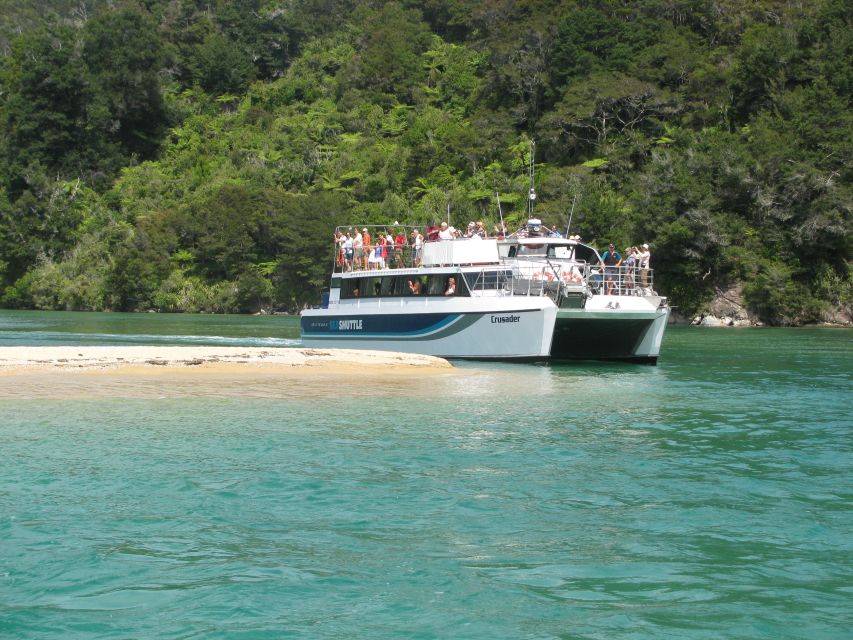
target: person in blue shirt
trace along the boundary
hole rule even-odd
[[[611,243],[606,251],[601,255],[601,263],[605,272],[606,295],[612,295],[617,286],[617,281],[619,278],[619,268],[622,263],[622,257],[615,249],[615,245]]]

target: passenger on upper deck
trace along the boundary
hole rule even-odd
[[[431,221],[428,226],[426,230],[426,240],[431,242],[439,240],[439,228],[434,221]]]
[[[452,240],[454,236],[451,231],[450,231],[446,222],[442,222],[440,230],[438,235],[438,239],[443,240]]]
[[[345,240],[345,236],[343,234],[340,230],[336,230],[335,233],[334,239],[336,246],[336,264],[338,267],[342,267],[344,263],[344,249],[343,245]]]
[[[422,249],[424,240],[423,236],[419,230],[412,230],[410,236],[410,243],[412,258],[412,266],[420,266]]]
[[[360,270],[362,267],[364,258],[363,249],[363,237],[361,232],[356,228],[354,232],[353,241],[353,250],[354,254],[353,263],[353,270]]]
[[[641,249],[637,255],[640,279],[640,286],[645,290],[647,290],[649,286],[650,252],[648,244],[643,244]],[[643,292],[647,294],[648,290]]]
[[[404,250],[407,246],[407,241],[405,232],[401,227],[398,231],[394,239],[394,246],[395,266],[398,268],[404,268]]]
[[[366,227],[362,231],[363,253],[363,266],[364,270],[368,270],[369,268],[370,259],[373,249],[371,236]]]
[[[619,271],[619,267],[622,263],[622,257],[615,249],[615,245],[611,243],[606,251],[601,256],[601,263],[605,270],[606,290],[606,295],[612,295],[617,286],[617,282]]]
[[[343,244],[344,252],[344,269],[347,271],[352,271],[353,259],[353,241],[352,234],[348,231],[346,234]]]

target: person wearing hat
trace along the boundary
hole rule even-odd
[[[639,252],[638,248],[635,245],[630,247],[626,247],[624,263],[625,287],[627,293],[631,295],[635,295],[636,277],[636,269],[638,262],[637,256]]]
[[[650,254],[649,245],[644,243],[638,253],[637,258],[639,269],[640,281],[640,285],[644,290],[648,288],[649,284]]]
[[[618,280],[619,268],[622,263],[622,256],[617,252],[613,243],[610,243],[608,249],[601,256],[601,266],[605,269],[606,295],[612,295],[617,286],[616,280]]]

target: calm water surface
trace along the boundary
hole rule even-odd
[[[0,411],[0,638],[696,638],[849,638],[853,620],[853,332],[837,329],[725,329],[671,328],[658,367],[595,364],[546,366],[459,363],[464,375],[378,385],[353,378],[350,385],[306,385],[287,380],[218,386],[188,384],[138,393],[126,384],[97,398],[15,398],[9,377]],[[0,312],[0,345],[101,344],[174,344],[299,345],[295,318]]]

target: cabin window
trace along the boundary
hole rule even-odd
[[[409,297],[426,295],[443,296],[448,286],[448,278],[454,278],[456,283],[454,296],[470,296],[469,289],[463,277],[459,274],[445,274],[430,275],[382,276],[369,276],[358,278],[345,278],[340,280],[340,299]]]
[[[428,289],[426,276],[410,276],[401,278],[405,285],[403,295],[408,296],[418,296],[425,295]]]
[[[463,276],[470,290],[491,290],[503,288],[506,282],[511,279],[511,271],[482,271],[484,272],[464,273]]]
[[[364,290],[362,287],[361,279],[353,278],[346,279],[342,279],[340,285],[340,299],[351,299],[364,297]]]
[[[461,274],[455,273],[438,274],[430,275],[428,281],[428,295],[437,296],[444,296],[450,285],[450,279],[452,278],[454,282],[454,296],[469,296],[470,293]]]
[[[520,245],[518,252],[518,255],[527,256],[545,256],[547,253],[545,246],[542,244],[526,244],[524,245]]]

